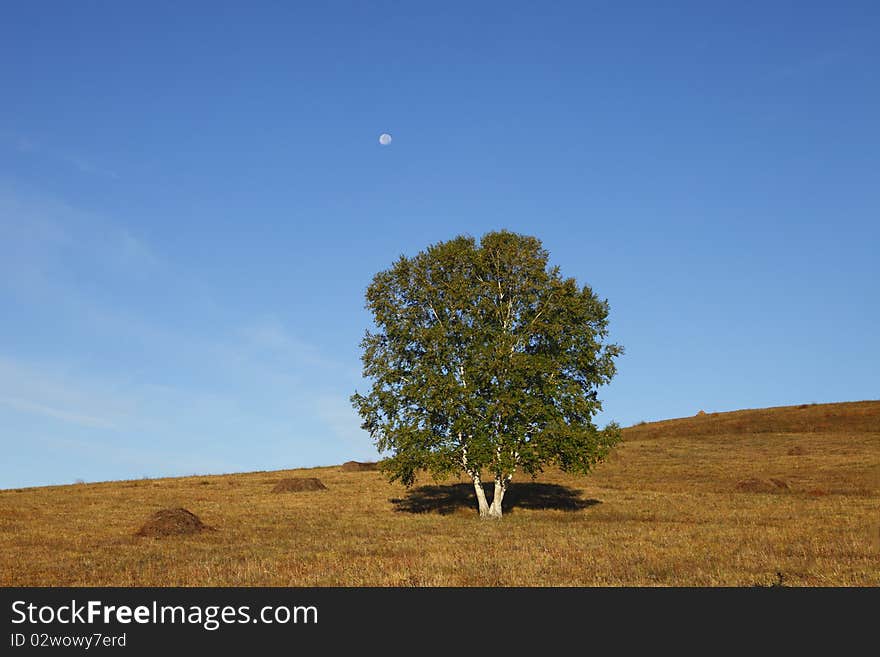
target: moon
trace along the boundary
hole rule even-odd
[[[382,133],[379,137],[379,143],[384,146],[389,145],[392,141],[392,136],[387,133]]]

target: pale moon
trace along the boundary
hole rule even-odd
[[[389,133],[384,133],[379,136],[379,143],[384,146],[389,145],[392,141],[392,137]]]

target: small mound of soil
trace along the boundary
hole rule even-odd
[[[177,535],[188,535],[195,534],[205,531],[213,531],[212,527],[206,525],[194,514],[184,508],[160,509],[137,531],[135,535],[145,537],[159,537]]]
[[[800,446],[794,446],[787,451],[787,455],[792,456],[800,456],[806,454],[806,450]]]
[[[327,490],[327,487],[317,478],[286,478],[279,481],[271,491],[275,493],[290,492],[297,492]]]
[[[379,469],[379,464],[375,462],[366,462],[348,461],[341,466],[342,471],[351,472],[371,471],[375,471]]]
[[[778,492],[782,490],[789,490],[789,486],[784,480],[773,478],[766,480],[755,478],[748,479],[739,481],[736,485],[737,490],[743,492],[771,493]]]

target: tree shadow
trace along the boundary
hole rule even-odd
[[[504,513],[510,513],[515,509],[579,511],[601,503],[601,500],[581,498],[580,491],[562,485],[542,483],[512,483],[505,494],[502,506]],[[478,510],[473,484],[457,483],[459,484],[423,486],[409,490],[404,498],[395,498],[390,500],[395,507],[395,511],[410,513],[438,513],[442,515],[450,514],[462,509]],[[494,493],[494,484],[486,484],[485,489],[487,498],[490,504]]]

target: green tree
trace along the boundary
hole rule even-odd
[[[599,430],[591,419],[601,408],[596,388],[609,382],[615,372],[614,359],[623,352],[619,345],[602,343],[607,335],[608,303],[549,265],[547,252],[537,238],[504,231],[487,233],[479,242],[465,235],[431,246],[411,258],[401,256],[390,269],[378,273],[366,291],[366,302],[377,330],[367,331],[361,344],[364,376],[373,381],[368,395],[356,393],[350,398],[380,451],[391,453],[382,465],[391,478],[410,486],[418,470],[426,470],[437,478],[462,471],[472,479],[481,517],[501,517],[504,493],[517,470],[534,476],[550,463],[564,470],[585,473],[608,454],[621,435],[616,423]],[[489,505],[483,483],[494,480],[494,496]]]

